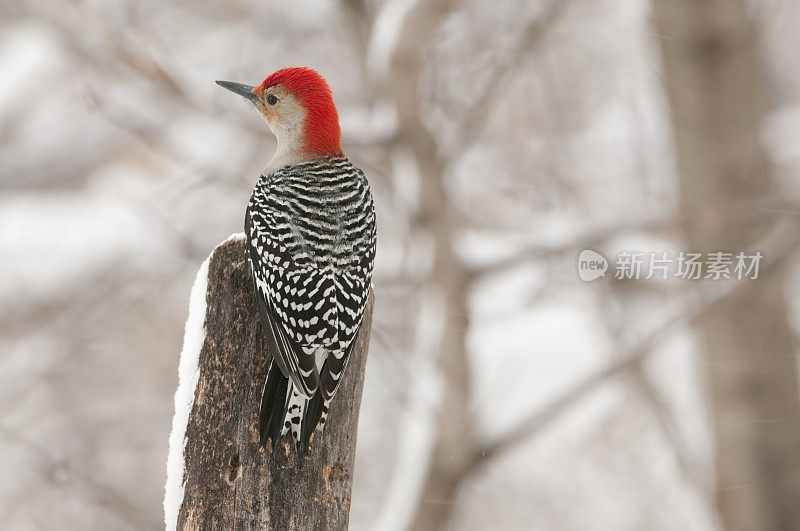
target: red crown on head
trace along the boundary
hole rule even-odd
[[[329,85],[321,75],[313,69],[305,67],[292,67],[279,70],[268,76],[258,88],[258,92],[273,86],[281,84],[300,101],[307,111],[305,122],[305,144],[304,149],[311,154],[320,155],[333,155],[342,153],[340,145],[341,137],[338,115]]]

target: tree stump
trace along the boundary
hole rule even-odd
[[[218,246],[209,257],[203,341],[194,375],[197,380],[184,437],[180,437],[181,420],[178,416],[180,387],[176,397],[176,415],[170,447],[170,461],[179,463],[169,465],[165,505],[168,529],[174,522],[178,529],[267,529],[290,530],[346,529],[348,525],[358,419],[371,324],[373,302],[371,298],[343,380],[333,401],[324,433],[314,435],[308,456],[300,460],[290,435],[285,436],[277,450],[259,448],[257,422],[262,389],[273,352],[269,349],[257,309],[255,296],[245,257],[245,236],[237,235]],[[190,311],[183,357],[192,338],[189,328],[192,317]],[[184,386],[184,361],[181,365],[181,386]],[[181,439],[185,442],[182,456],[178,453]],[[180,479],[180,462],[184,471]]]

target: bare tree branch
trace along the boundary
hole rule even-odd
[[[717,224],[729,225],[749,223],[759,219],[772,219],[778,214],[800,216],[800,205],[796,199],[779,196],[769,196],[756,201],[752,201],[733,203],[729,201],[718,205],[708,204],[703,211],[643,216],[638,219],[622,221],[598,228],[593,227],[566,242],[550,245],[533,245],[505,258],[472,268],[469,272],[471,281],[536,260],[558,257],[584,249],[602,246],[607,240],[616,236],[625,231],[663,232],[680,229],[685,224],[699,220],[713,218]]]
[[[497,96],[499,91],[508,86],[509,79],[518,71],[519,67],[528,56],[530,51],[546,37],[566,10],[573,4],[575,0],[551,0],[536,17],[532,19],[522,33],[517,43],[511,52],[503,55],[504,60],[498,61],[491,75],[487,77],[487,82],[482,92],[476,97],[472,98],[473,104],[463,115],[464,119],[458,129],[460,133],[453,146],[447,146],[453,158],[458,158],[469,149],[481,134],[494,107],[494,103],[500,100]]]
[[[646,370],[644,363],[638,363],[632,372],[631,379],[654,414],[659,427],[667,443],[672,451],[681,474],[695,489],[697,493],[706,499],[708,490],[708,486],[701,476],[700,471],[681,435],[677,424],[670,408],[656,384]],[[620,301],[619,284],[611,282],[608,286],[606,299],[600,309],[600,299],[598,299],[598,312],[606,326],[609,336],[613,338],[619,352],[625,352],[625,334],[626,322],[620,315],[613,311],[607,311],[608,299]]]
[[[639,367],[641,363],[651,356],[657,346],[677,329],[696,323],[702,317],[733,295],[746,290],[756,289],[756,282],[745,280],[718,281],[711,287],[703,290],[698,302],[689,310],[679,309],[660,326],[622,354],[619,360],[583,380],[539,411],[533,413],[507,434],[495,441],[487,443],[475,457],[475,465],[471,473],[493,460],[507,453],[543,430],[570,408],[611,379]],[[756,248],[762,249],[765,262],[761,270],[764,275],[775,269],[800,246],[800,225],[794,220],[785,220],[778,224]]]
[[[472,268],[469,272],[471,282],[487,276],[536,260],[542,260],[557,257],[583,249],[594,248],[603,245],[605,241],[627,230],[634,231],[638,230],[652,232],[675,229],[679,223],[679,218],[674,215],[645,216],[639,220],[633,220],[623,221],[598,228],[593,227],[581,234],[565,242],[552,245],[537,245],[531,246],[505,258]]]
[[[666,441],[671,448],[681,474],[694,487],[696,492],[705,498],[708,497],[708,487],[707,482],[703,480],[687,446],[681,436],[673,415],[664,398],[649,375],[645,372],[643,363],[639,363],[634,367],[632,375],[634,382],[654,413],[660,429]]]
[[[86,487],[101,505],[112,508],[115,514],[131,525],[137,528],[151,528],[156,522],[147,518],[145,513],[131,504],[128,497],[111,484],[103,482],[90,475],[86,474],[73,464],[68,461],[55,458],[43,447],[36,442],[24,436],[8,426],[0,425],[0,434],[9,441],[16,443],[32,453],[43,464],[42,468],[51,471],[61,468],[67,470],[72,478],[77,480]]]

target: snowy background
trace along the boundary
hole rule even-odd
[[[212,83],[216,78],[256,84],[280,66],[311,65],[329,79],[339,108],[346,152],[368,175],[376,198],[379,228],[375,318],[360,421],[351,530],[398,530],[433,521],[452,530],[718,529],[721,525],[715,503],[715,447],[706,380],[709,369],[692,328],[679,323],[653,342],[648,338],[689,307],[701,282],[578,280],[576,257],[587,246],[611,256],[624,249],[676,252],[688,248],[672,219],[679,206],[677,173],[660,45],[650,3],[643,0],[442,2],[383,1],[209,2],[11,0],[0,4],[0,466],[0,527],[11,529],[161,529],[166,459],[183,332],[192,280],[211,248],[243,227],[244,209],[256,178],[276,145],[262,121],[248,105]],[[800,7],[790,0],[765,0],[749,4],[759,28],[770,100],[760,134],[785,198],[799,195],[800,65],[797,58]],[[454,496],[436,500],[423,492],[432,475],[447,469],[448,455],[433,451],[447,422],[457,422],[465,448],[452,448],[453,462],[505,440],[503,449],[460,469],[451,480]],[[642,347],[647,361],[600,378],[595,375]],[[785,285],[789,319],[799,323],[797,282]],[[507,440],[528,419],[538,425]]]

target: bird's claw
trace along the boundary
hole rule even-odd
[[[243,261],[239,261],[232,269],[230,274],[231,276],[237,272],[239,271],[242,266],[242,265],[246,263],[246,260],[241,260]]]

